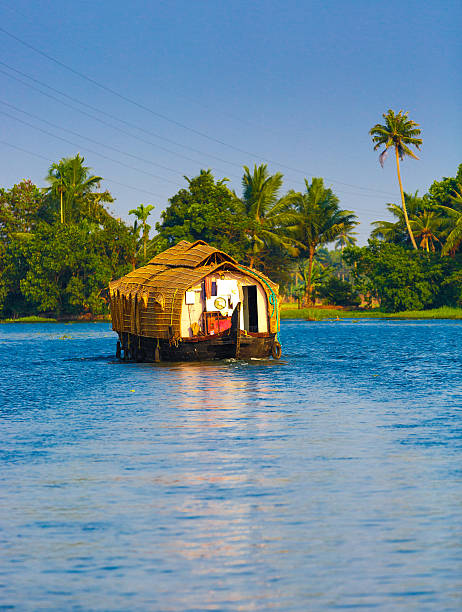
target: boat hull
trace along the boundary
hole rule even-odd
[[[188,361],[204,361],[220,359],[242,359],[280,357],[280,347],[275,334],[263,333],[249,335],[239,330],[239,334],[219,334],[212,336],[169,340],[153,338],[127,333],[119,333],[116,356],[124,361],[153,362],[165,361],[169,362]]]

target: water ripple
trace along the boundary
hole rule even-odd
[[[462,448],[461,323],[451,322],[359,321],[282,323],[283,360],[228,361],[193,364],[122,364],[114,360],[115,337],[107,324],[1,326],[0,445],[0,609],[216,611],[367,609],[400,610],[459,610],[462,606],[462,499],[461,458]]]

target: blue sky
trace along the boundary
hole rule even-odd
[[[284,189],[303,189],[305,177],[322,176],[338,195],[344,208],[355,211],[360,220],[360,242],[367,238],[372,220],[386,218],[385,203],[399,199],[395,165],[391,156],[382,170],[367,133],[388,108],[406,110],[421,126],[424,143],[419,161],[405,160],[402,170],[405,191],[424,193],[435,179],[454,175],[462,158],[462,81],[460,77],[462,6],[459,1],[335,1],[313,2],[275,1],[133,1],[105,0],[89,2],[0,0],[0,186],[9,187],[26,177],[42,186],[50,163],[79,152],[116,198],[112,211],[127,220],[129,210],[142,202],[156,205],[152,220],[156,220],[169,199],[185,182],[182,175],[195,176],[201,168],[212,168],[218,178],[229,177],[231,187],[240,192],[243,165],[268,163],[270,170],[284,173]]]

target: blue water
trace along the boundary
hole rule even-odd
[[[0,610],[159,611],[292,611],[354,609],[441,611],[462,609],[462,322],[370,321],[282,322],[283,361],[223,362],[196,364],[118,364],[113,358],[116,338],[107,324],[0,325],[1,408],[0,487]]]

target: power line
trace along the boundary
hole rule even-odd
[[[7,146],[22,152],[30,155],[44,160],[51,164],[52,160],[42,155],[23,148],[3,140],[0,140],[0,144]],[[113,179],[107,177],[102,180],[113,183],[126,188],[145,193],[159,199],[164,199],[164,196],[160,196],[160,195],[138,187],[133,186],[118,182]]]
[[[191,158],[170,150],[160,146],[152,142],[121,129],[113,124],[103,120],[98,117],[60,99],[12,75],[1,69],[0,72],[11,78],[51,99],[55,100],[59,103],[95,120],[110,127],[116,131],[155,147],[168,151],[168,152],[196,163],[201,163]],[[33,78],[20,71],[13,68],[1,61],[0,64],[7,66],[7,68],[25,76],[30,79],[68,98],[73,99],[72,97]],[[340,190],[336,188],[336,193],[343,194],[354,197],[382,198],[382,195],[377,195]],[[113,116],[76,99],[75,100],[77,103],[93,108],[98,112],[113,117]],[[116,118],[117,121],[123,121],[117,118]],[[46,121],[37,117],[41,121]],[[136,129],[142,129],[135,126]],[[234,175],[235,178],[241,178]],[[147,161],[143,159],[147,163],[151,163]],[[231,164],[233,162],[226,162]],[[56,127],[55,124],[51,124]],[[233,165],[239,165],[233,163]]]
[[[139,161],[156,166],[173,173],[177,175],[178,171],[154,162],[149,161],[144,158],[126,152],[112,146],[82,135],[72,130],[65,128],[47,120],[39,117],[38,116],[23,110],[0,99],[0,103],[14,110],[32,118],[40,121],[55,128],[87,140],[96,144],[112,150],[116,152],[133,158]]]
[[[65,69],[85,80],[95,86],[145,111],[166,121],[209,140],[243,153],[258,157],[255,153],[250,153],[211,136],[187,125],[175,120],[144,105],[99,82],[92,78],[69,66],[45,52],[18,37],[1,27],[0,31],[30,49]]]
[[[1,60],[0,64],[17,73],[55,92],[64,97],[104,115],[132,128],[170,143],[207,157],[220,161],[224,163],[242,168],[240,164],[226,160],[211,154],[206,153],[170,139],[138,126],[100,109],[84,102],[42,82],[27,74],[10,66]],[[60,99],[12,75],[5,71],[0,69],[0,72],[24,85],[61,104],[91,118],[96,121],[130,137],[145,143],[174,155],[196,163],[201,164],[202,162],[178,152],[159,145],[139,136],[133,134],[98,117]],[[215,170],[219,170],[225,173],[227,172],[215,167]]]
[[[33,156],[44,160],[48,162],[48,163],[52,163],[52,161],[48,158],[40,154],[35,153],[23,148],[8,142],[1,140],[0,139],[0,143],[22,152],[26,153]]]
[[[155,197],[162,200],[167,199],[166,197],[138,187],[134,187],[117,181],[108,177],[102,180],[104,180],[133,190],[142,192]],[[48,162],[48,163],[52,163],[52,160],[42,155],[35,153],[23,148],[8,142],[0,140],[0,143],[28,154],[44,160]],[[353,212],[361,214],[365,214],[370,213],[376,215],[379,211],[366,208],[361,208],[357,207]]]
[[[102,180],[104,180],[126,188],[144,193],[155,197],[161,200],[168,200],[167,196],[160,196],[160,195],[147,190],[122,183],[109,177],[107,177]],[[52,160],[44,156],[23,148],[8,142],[1,140],[0,139],[0,143],[10,147],[17,150],[44,160],[48,162],[48,163],[52,163]],[[369,209],[359,208],[354,211],[360,214],[364,214],[369,213],[376,215],[379,211]]]
[[[177,182],[169,180],[141,169],[131,166],[110,157],[88,148],[86,148],[87,151],[112,162],[141,173],[172,184],[177,185]],[[81,148],[79,145],[67,139],[57,135],[53,134],[48,131],[33,125],[8,113],[4,111],[0,111],[0,113],[9,117],[14,120],[54,138],[61,140],[74,147]]]
[[[252,126],[254,122],[250,121],[247,119],[222,110],[218,108],[218,113],[225,117],[228,117],[235,121],[243,123],[247,125]],[[184,95],[184,93],[180,91],[179,93],[175,91],[175,95],[187,100],[193,101],[197,105],[217,111],[217,110],[214,106],[206,104],[202,101],[200,101],[196,98]],[[266,132],[271,132],[279,137],[283,134],[280,130],[276,130],[271,126],[260,124],[260,128],[263,127]],[[14,12],[31,22],[30,15],[24,13],[15,8],[6,4],[6,7],[10,10]],[[235,165],[240,165],[233,162],[228,162],[225,160],[221,161]],[[195,150],[189,147],[185,147],[191,150]],[[368,187],[363,189],[369,189]]]
[[[288,169],[306,176],[306,174],[313,174],[275,161],[245,150],[215,138],[205,133],[195,129],[158,112],[134,100],[82,73],[18,37],[1,27],[0,31],[14,40],[44,57],[95,86],[149,113],[175,125],[211,141],[239,152],[262,160],[280,167]],[[361,190],[370,191],[387,195],[391,195],[391,193],[351,184],[325,177],[328,181]]]

